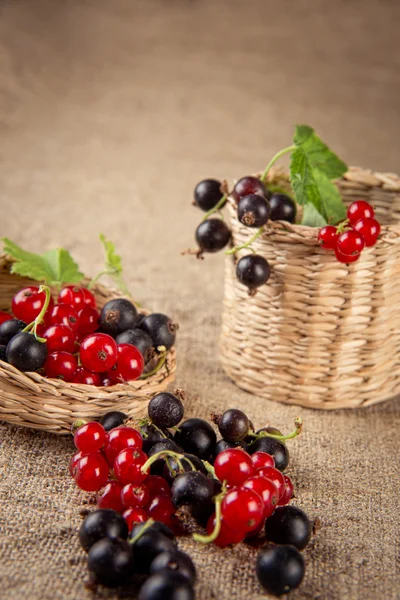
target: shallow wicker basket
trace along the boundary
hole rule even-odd
[[[67,383],[57,379],[48,379],[37,373],[23,373],[5,362],[0,361],[0,420],[13,424],[60,434],[70,433],[72,423],[79,418],[86,419],[97,418],[111,410],[118,410],[136,418],[144,416],[150,399],[157,393],[165,389],[169,383],[173,381],[176,367],[175,349],[173,347],[167,354],[165,365],[156,374],[146,379],[109,387],[98,387],[81,384]],[[13,295],[21,288],[37,283],[25,278],[10,274],[10,263],[5,256],[0,256],[0,310],[9,310]],[[93,289],[99,309],[111,298],[121,296],[117,292],[96,284]]]
[[[365,249],[357,262],[347,265],[337,262],[334,254],[321,248],[317,241],[317,229],[281,222],[269,223],[263,235],[252,245],[256,252],[268,260],[272,268],[270,280],[253,297],[249,297],[245,287],[239,283],[235,275],[235,262],[250,251],[242,250],[233,258],[227,255],[221,350],[221,360],[226,373],[238,386],[259,396],[290,404],[323,409],[350,408],[372,405],[400,394],[400,179],[397,175],[376,173],[352,167],[338,185],[346,203],[362,198],[371,203],[382,226],[381,235],[375,247]],[[234,207],[229,206],[234,246],[249,240],[249,229],[239,224]],[[282,185],[287,184],[287,175],[274,173]]]

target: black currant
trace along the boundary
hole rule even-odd
[[[133,553],[135,565],[135,570],[139,573],[149,573],[151,564],[155,557],[162,552],[172,552],[176,550],[175,544],[171,539],[155,529],[148,529],[133,545]]]
[[[122,515],[111,509],[99,509],[86,516],[79,530],[79,540],[83,548],[88,551],[90,547],[101,539],[106,538],[112,539],[117,538],[126,539],[128,536],[128,527],[126,522]]]
[[[6,362],[6,345],[0,345],[0,360]]]
[[[161,522],[156,521],[150,526],[146,525],[146,523],[139,523],[134,526],[129,536],[131,540],[136,537],[136,535],[140,533],[145,526],[147,532],[151,531],[155,531],[162,534],[173,541],[174,539],[174,534],[168,526]]]
[[[253,290],[259,287],[268,281],[271,271],[268,261],[261,256],[254,254],[250,254],[241,258],[238,262],[236,268],[236,276],[240,282],[251,290]]]
[[[294,546],[280,545],[282,546],[268,545],[261,550],[257,556],[256,571],[258,580],[268,593],[277,596],[285,594],[299,586],[304,576],[305,568],[303,558],[298,550]]]
[[[121,426],[128,417],[125,413],[118,411],[110,411],[102,416],[99,422],[107,432],[114,428]]]
[[[134,562],[131,545],[126,541],[121,539],[117,539],[103,538],[95,543],[90,549],[88,555],[88,566],[89,570],[95,577],[96,582],[108,587],[113,588],[124,584],[130,577],[133,573]]]
[[[141,321],[139,326],[141,330],[145,331],[151,338],[156,351],[159,346],[163,346],[167,349],[171,348],[175,342],[178,325],[167,316],[160,313],[152,313],[152,314],[145,316]]]
[[[264,185],[259,178],[252,176],[245,176],[237,181],[233,189],[232,195],[235,200],[239,201],[242,197],[250,195],[258,195],[268,199],[269,193]]]
[[[150,575],[164,569],[167,569],[175,573],[179,573],[185,577],[193,585],[196,579],[196,569],[189,555],[179,550],[164,552],[158,555],[152,562],[150,568]]]
[[[144,331],[138,328],[133,329],[128,329],[117,335],[115,339],[117,344],[127,343],[132,345],[136,347],[140,352],[144,358],[145,364],[153,357],[154,351],[154,347],[153,342],[150,336]]]
[[[249,447],[250,454],[260,451],[265,452],[273,456],[275,462],[275,466],[278,470],[283,471],[285,470],[289,462],[289,453],[286,445],[282,442],[276,439],[269,437],[261,437],[251,444]]]
[[[148,578],[142,586],[139,592],[138,600],[194,600],[195,597],[193,588],[185,576],[180,573],[174,573],[169,569],[165,569],[155,573]]]
[[[277,507],[272,516],[267,519],[265,523],[265,529],[266,539],[277,544],[289,544],[294,546],[300,550],[304,549],[308,543],[311,537],[312,525],[305,512],[293,505],[284,505],[286,506]]]
[[[233,442],[238,442],[245,439],[244,438],[248,435],[250,424],[248,417],[244,412],[238,409],[229,409],[224,412],[218,422],[218,427],[221,434],[225,440]]]
[[[129,300],[121,298],[117,298],[106,303],[100,313],[100,330],[114,337],[126,330],[135,328],[137,319],[137,310],[133,304]]]
[[[202,210],[206,212],[214,208],[223,196],[223,192],[221,190],[221,182],[214,179],[206,179],[199,182],[195,188],[194,192],[194,196],[195,204]]]
[[[41,342],[36,339],[34,335],[27,332],[20,332],[11,339],[7,345],[6,350],[6,356],[7,362],[16,368],[21,371],[35,371],[41,368],[46,361],[48,352],[46,342]]]
[[[148,406],[148,415],[154,425],[161,428],[175,427],[182,419],[184,414],[184,409],[182,401],[179,398],[172,394],[167,392],[160,392],[151,399]]]
[[[158,442],[151,446],[148,452],[148,456],[150,457],[157,453],[162,451],[169,450],[174,452],[183,453],[183,449],[172,439],[164,439]],[[164,458],[160,458],[153,463],[150,468],[150,473],[153,475],[158,475],[162,476],[164,468],[166,461]]]
[[[262,196],[255,194],[251,194],[241,198],[238,203],[237,212],[238,218],[241,223],[248,227],[259,228],[266,224],[269,218],[270,210],[269,202]]]
[[[7,346],[8,342],[16,335],[22,331],[27,325],[26,323],[20,320],[14,319],[10,319],[0,324],[0,344]]]
[[[197,228],[195,234],[196,240],[201,252],[206,252],[213,253],[222,250],[228,243],[231,237],[231,233],[225,222],[220,219],[214,218],[202,222]]]
[[[288,196],[284,194],[278,193],[273,193],[269,200],[270,204],[271,213],[269,218],[273,221],[282,220],[294,223],[296,218],[296,205],[294,201]]]
[[[210,479],[202,473],[195,471],[189,471],[176,477],[171,487],[171,498],[173,502],[177,507],[185,505],[190,505],[201,504],[210,502],[213,496],[214,487]]]
[[[197,418],[192,418],[181,423],[174,437],[175,441],[182,446],[185,451],[195,455],[204,460],[208,460],[213,453],[216,442],[216,435],[210,424],[205,420]]]
[[[145,424],[140,426],[139,430],[141,434],[143,442],[143,450],[148,456],[152,447],[157,443],[169,438],[171,434],[167,430],[162,431],[150,424]]]
[[[176,477],[181,473],[196,470],[194,471],[199,471],[207,475],[207,471],[202,462],[199,458],[193,455],[189,454],[185,454],[180,457],[182,468],[178,463],[175,458],[171,457],[166,458],[162,473],[162,477],[171,485]],[[193,467],[190,465],[193,464]]]
[[[241,448],[247,452],[249,452],[249,448],[248,444],[244,441],[234,442],[228,441],[224,439],[221,439],[217,441],[214,451],[213,456],[214,461],[218,454],[227,449],[232,448],[240,447]],[[254,438],[251,439],[254,440]]]
[[[205,528],[210,517],[215,511],[215,503],[211,500],[210,502],[199,504],[195,504],[188,507],[191,515],[196,521],[199,525]],[[222,492],[222,484],[219,480],[215,479],[209,479],[213,485],[213,498]]]

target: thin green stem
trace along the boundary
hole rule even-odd
[[[248,241],[243,244],[239,246],[236,246],[230,249],[225,251],[225,255],[230,255],[234,254],[240,250],[243,249],[250,247],[253,242],[261,235],[263,231],[263,226],[256,231],[256,232]]]
[[[215,477],[215,470],[214,468],[208,461],[202,460],[203,465],[204,465],[207,470],[208,473]]]
[[[100,271],[96,276],[92,278],[87,287],[89,288],[87,289],[91,289],[96,282],[104,275],[111,275],[113,272],[109,270],[102,270],[104,271]]]
[[[22,331],[25,332],[32,332],[35,337],[38,341],[43,343],[47,341],[43,338],[39,337],[37,334],[37,328],[40,323],[44,320],[44,317],[49,306],[50,301],[51,297],[51,291],[49,287],[45,285],[40,285],[39,289],[39,293],[45,292],[45,301],[42,308],[40,312],[33,322],[27,325]]]
[[[283,435],[273,434],[263,431],[258,434],[252,432],[247,435],[255,438],[253,442],[250,442],[250,445],[254,443],[258,439],[265,437],[269,437],[283,442],[287,440],[292,439],[298,436],[302,432],[303,424],[302,418],[298,417],[294,420],[295,428],[292,432],[287,435]]]
[[[140,378],[141,380],[146,379],[157,373],[163,366],[165,364],[167,352],[166,348],[162,353],[159,361],[155,367],[155,368],[150,371],[146,373],[141,375]]]
[[[133,545],[143,536],[145,532],[151,528],[151,526],[155,523],[155,519],[149,518],[144,524],[140,531],[131,539],[127,542]]]
[[[181,461],[182,455],[176,452],[169,450],[164,450],[159,452],[148,458],[148,459],[144,464],[140,470],[144,473],[148,473],[149,469],[153,463],[157,461],[158,459],[170,456],[174,458],[178,464],[180,468],[184,471],[184,469]]]
[[[228,195],[229,194],[224,194],[218,202],[213,208],[206,212],[204,216],[202,221],[203,221],[207,220],[210,216],[219,210],[225,203],[227,199]]]
[[[226,482],[224,480],[223,485],[222,492],[215,497],[215,523],[214,528],[211,534],[207,535],[203,535],[195,533],[192,536],[195,541],[205,544],[211,543],[216,540],[220,532],[221,528],[221,515],[222,517],[221,508],[222,502],[227,492],[226,486]]]
[[[287,153],[291,152],[296,149],[296,145],[292,145],[290,146],[285,148],[276,153],[272,158],[265,169],[260,178],[261,181],[264,182],[267,176],[269,171],[278,159]]]

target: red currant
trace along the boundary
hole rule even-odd
[[[111,380],[116,383],[122,383],[126,381],[136,380],[142,374],[144,366],[144,360],[142,355],[136,347],[130,344],[118,344],[117,349],[118,354],[116,363],[112,369],[108,373]]]
[[[13,319],[13,316],[8,313],[4,311],[0,311],[0,324],[1,324],[6,321]]]
[[[96,308],[96,300],[94,295],[86,288],[81,288],[84,300],[84,304],[93,308]]]
[[[85,456],[85,453],[79,451],[72,456],[70,460],[69,467],[69,471],[71,476],[74,477],[76,467],[80,459],[84,456]]]
[[[155,496],[162,495],[170,496],[170,487],[167,481],[163,477],[156,475],[150,475],[145,479],[145,484],[150,494],[150,500],[152,500]]]
[[[266,478],[272,481],[275,485],[277,489],[279,497],[279,500],[283,494],[285,486],[285,482],[283,474],[277,469],[273,467],[264,467],[257,470],[256,474]]]
[[[105,485],[109,475],[109,467],[106,461],[100,453],[96,451],[96,453],[84,456],[78,461],[74,468],[74,479],[79,488],[85,491],[93,492],[97,491]]]
[[[28,324],[35,320],[41,311],[44,305],[46,299],[46,295],[44,291],[40,292],[38,287],[34,286],[30,286],[19,291],[12,299],[12,311],[16,318],[22,320]],[[54,302],[51,297],[47,314],[50,315]]]
[[[99,325],[99,315],[98,311],[94,308],[90,306],[85,305],[78,313],[78,330],[79,334],[83,335],[87,335],[95,332]]]
[[[123,450],[129,448],[141,450],[143,441],[139,432],[134,428],[121,426],[112,429],[106,434],[105,453],[107,460],[111,466],[113,465],[116,457]]]
[[[220,531],[214,543],[216,545],[222,548],[227,546],[231,544],[235,544],[241,542],[244,538],[244,533],[235,528],[230,528],[222,518],[221,520]],[[208,534],[210,534],[214,531],[216,517],[214,512],[209,519],[206,528]]]
[[[62,351],[58,351],[48,355],[47,359],[44,365],[44,372],[47,377],[61,379],[67,382],[71,382],[73,380],[77,367],[77,360],[72,354]]]
[[[262,451],[258,451],[251,455],[251,457],[252,463],[255,469],[263,468],[264,467],[275,467],[275,461],[273,457],[267,453]]]
[[[76,348],[76,337],[72,329],[64,325],[52,325],[44,331],[43,336],[47,342],[48,353],[52,353],[58,351],[64,351],[72,354]]]
[[[374,218],[374,210],[372,206],[367,202],[363,200],[358,200],[353,202],[349,206],[347,210],[347,217],[352,225],[353,224],[357,223],[360,219],[365,218]]]
[[[114,339],[107,334],[99,333],[91,334],[83,340],[80,350],[80,357],[82,365],[88,370],[100,373],[107,371],[113,367],[117,360],[117,345]]]
[[[100,423],[94,421],[86,423],[78,428],[75,432],[74,437],[74,443],[77,449],[87,454],[96,452],[104,446],[106,439],[106,433],[103,427]]]
[[[252,475],[253,475],[255,470],[252,463],[251,457],[242,448],[231,448],[223,451],[218,454],[214,462],[215,474],[220,481],[226,480],[229,485],[234,486],[241,484]]]
[[[122,515],[127,523],[129,532],[131,531],[136,524],[145,522],[150,518],[147,514],[142,508],[138,507],[130,507],[124,511]]]
[[[360,254],[350,255],[348,255],[342,254],[336,247],[335,251],[335,255],[337,260],[342,263],[350,263],[355,262],[360,258]]]
[[[115,381],[114,383],[108,376],[101,378],[101,386],[105,387],[109,387],[115,385]]]
[[[84,295],[82,289],[78,287],[72,285],[68,285],[63,288],[60,292],[58,298],[58,303],[64,303],[69,305],[73,307],[78,311],[85,305]]]
[[[73,379],[73,383],[77,383],[81,384],[97,386],[97,387],[102,385],[101,379],[99,374],[91,372],[87,370],[82,367],[78,367],[75,374]]]
[[[378,221],[372,218],[362,218],[353,225],[354,230],[358,232],[365,240],[365,245],[368,247],[374,246],[380,233],[380,225]]]
[[[335,249],[337,244],[338,236],[336,227],[330,225],[326,225],[319,230],[318,237],[318,241],[323,248],[330,249]]]
[[[137,485],[130,483],[122,488],[121,494],[121,498],[122,502],[125,507],[130,507],[134,506],[145,507],[150,503],[150,493],[145,483]]]
[[[360,234],[353,230],[349,230],[340,234],[337,241],[337,249],[341,254],[348,255],[354,255],[358,254],[362,251],[365,246],[365,242],[363,238]]]
[[[261,497],[253,490],[243,487],[231,489],[224,498],[221,505],[222,517],[230,528],[235,528],[245,534],[259,525],[263,518],[264,510],[264,505]]]
[[[125,510],[125,508],[122,502],[121,497],[122,485],[118,482],[114,480],[109,480],[101,490],[97,493],[96,498],[97,504],[99,508],[105,508],[114,510],[121,513]]]
[[[113,467],[116,478],[124,485],[129,483],[140,484],[146,479],[147,473],[142,472],[142,467],[148,459],[145,453],[138,449],[132,448],[127,448],[119,453],[115,459]]]
[[[67,326],[76,332],[78,327],[78,314],[74,308],[66,304],[57,304],[51,311],[49,315],[48,322],[49,326],[50,325],[62,324]]]
[[[283,493],[278,503],[280,505],[284,505],[288,504],[291,499],[292,499],[294,490],[293,485],[289,477],[285,475],[284,476],[285,485]]]
[[[176,510],[175,506],[170,498],[164,495],[160,495],[154,497],[151,501],[147,511],[150,517],[157,521],[161,522],[167,525],[170,525],[172,516],[175,514]]]
[[[264,477],[258,475],[249,478],[244,484],[245,487],[253,490],[261,496],[264,504],[264,510],[263,517],[266,518],[270,516],[274,511],[279,500],[279,494],[278,489],[274,482]]]

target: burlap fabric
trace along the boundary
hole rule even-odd
[[[314,412],[261,400],[237,389],[224,375],[218,363],[217,352],[223,284],[223,260],[216,255],[201,263],[179,252],[192,244],[192,232],[201,215],[189,206],[193,183],[205,176],[239,176],[264,165],[275,149],[287,144],[294,121],[312,122],[349,162],[384,171],[399,171],[400,131],[398,116],[398,5],[394,2],[348,2],[338,0],[329,7],[324,1],[272,2],[107,1],[2,2],[0,23],[2,188],[1,193],[1,233],[35,250],[62,245],[70,249],[88,274],[99,270],[102,258],[96,234],[102,230],[114,241],[125,258],[127,280],[135,296],[147,306],[173,314],[180,322],[177,384],[188,391],[187,414],[206,417],[210,411],[243,406],[258,427],[267,422],[288,430],[299,413],[305,422],[304,435],[290,444],[292,460],[288,471],[294,480],[298,504],[321,523],[304,555],[308,566],[305,581],[291,598],[323,600],[393,600],[399,597],[399,403],[394,401],[360,411]],[[66,465],[73,450],[72,440],[0,425],[0,597],[5,600],[84,600],[93,597],[83,586],[86,562],[76,537],[84,498],[69,478]],[[253,572],[256,550],[242,545],[222,551],[182,541],[198,567],[197,599],[255,600],[264,597]],[[134,589],[122,593],[99,591],[94,598],[134,597]]]

